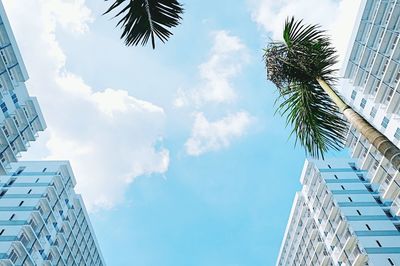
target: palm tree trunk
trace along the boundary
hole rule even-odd
[[[341,97],[326,83],[323,79],[317,78],[318,83],[331,98],[335,103],[350,123],[372,144],[393,166],[396,170],[400,170],[400,149],[395,145],[384,135],[376,129],[366,120],[343,101]]]

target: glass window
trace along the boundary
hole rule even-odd
[[[400,140],[400,128],[397,128],[395,133],[394,136],[397,140]]]
[[[7,108],[5,103],[3,101],[0,105],[0,107],[3,112],[3,113],[7,112],[8,108]]]
[[[351,99],[355,100],[354,99],[356,98],[357,92],[354,90],[353,90],[351,95]]]
[[[11,96],[14,103],[14,104],[17,103],[18,103],[18,99],[16,95],[14,94]]]
[[[384,117],[381,124],[384,128],[387,128],[389,121],[390,120],[386,117]]]
[[[372,118],[373,116],[373,119],[376,115],[377,111],[377,109],[373,107],[371,110],[370,114]]]
[[[10,254],[9,257],[10,260],[15,264],[17,262],[18,258],[18,253],[13,249]]]
[[[361,101],[360,106],[362,108],[364,108],[366,104],[366,99],[363,98]]]

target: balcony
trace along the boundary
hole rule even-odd
[[[399,195],[400,191],[400,175],[398,171],[395,176],[392,179],[386,188],[382,196],[385,200],[393,200]]]

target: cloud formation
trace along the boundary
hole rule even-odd
[[[221,30],[213,33],[213,46],[209,57],[207,61],[199,65],[199,75],[201,79],[200,84],[194,88],[187,90],[178,90],[178,96],[174,103],[176,107],[181,107],[193,104],[200,106],[206,103],[230,103],[235,101],[237,97],[235,90],[232,84],[232,80],[240,73],[244,65],[249,62],[249,55],[246,47],[238,37],[230,34],[229,32]]]
[[[197,156],[210,151],[216,151],[229,146],[232,141],[244,135],[246,131],[249,127],[253,119],[246,111],[241,111],[234,114],[228,115],[220,120],[209,122],[202,112],[196,114],[191,136],[190,137],[185,144],[186,152],[190,155]]]
[[[31,78],[28,82],[28,89],[31,95],[37,95],[48,126],[45,136],[45,159],[61,159],[70,160],[77,180],[77,191],[82,193],[89,210],[110,208],[123,201],[125,190],[135,177],[156,173],[166,173],[169,163],[169,151],[162,147],[162,138],[166,121],[163,109],[151,103],[135,98],[125,90],[113,88],[104,88],[94,89],[78,75],[69,71],[66,66],[66,56],[57,39],[57,30],[61,28],[75,34],[85,34],[89,29],[89,24],[93,19],[89,8],[85,6],[84,0],[40,0],[20,1],[6,0],[4,4],[21,50]]]

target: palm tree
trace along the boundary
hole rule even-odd
[[[176,0],[114,0],[114,2],[104,14],[107,14],[111,12],[116,12],[114,17],[121,17],[116,26],[120,26],[123,30],[121,37],[121,39],[124,39],[125,45],[129,46],[141,44],[143,46],[147,44],[150,39],[154,50],[155,48],[155,37],[157,37],[164,43],[173,34],[168,30],[180,24],[181,16],[183,13],[183,6]]]
[[[332,88],[336,81],[334,65],[337,61],[336,52],[329,39],[319,25],[304,25],[302,21],[296,21],[292,18],[286,20],[283,35],[284,41],[272,42],[266,47],[264,57],[267,70],[267,78],[277,86],[279,93],[278,99],[281,103],[277,106],[277,111],[286,116],[287,123],[293,126],[292,134],[296,134],[296,138],[310,155],[314,157],[322,157],[327,150],[331,148],[338,150],[343,146],[347,124],[339,115],[340,111],[348,121],[393,165],[395,169],[400,170],[400,149],[348,105],[343,100]]]

